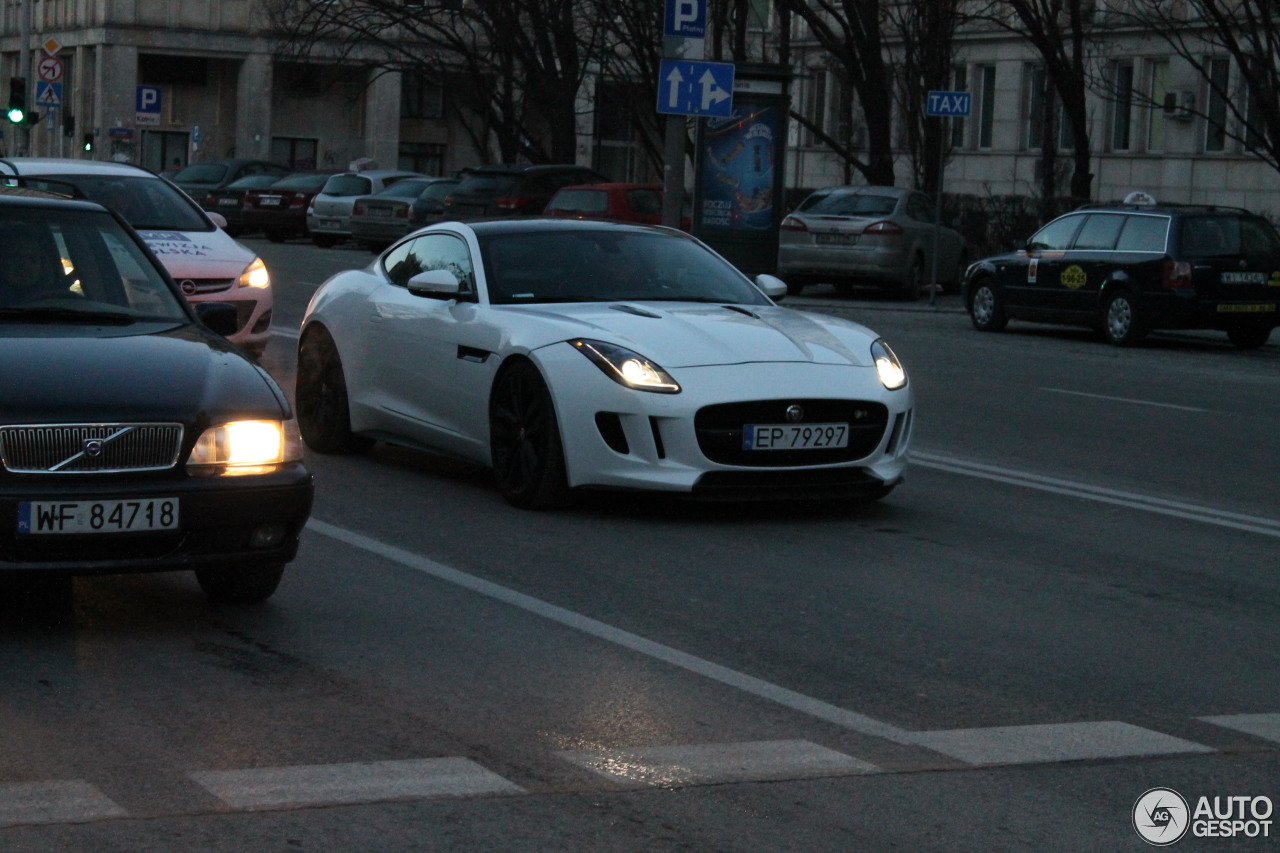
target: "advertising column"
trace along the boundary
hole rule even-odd
[[[732,113],[729,117],[706,117],[699,124],[695,161],[693,232],[750,276],[775,271],[784,186],[788,99],[786,69],[780,66],[739,65],[735,74]]]

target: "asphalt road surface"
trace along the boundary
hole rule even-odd
[[[1109,851],[1150,849],[1133,824],[1162,840],[1190,827],[1174,850],[1276,849],[1280,819],[1261,812],[1280,799],[1280,531],[1275,441],[1280,341],[1246,354],[1214,334],[1158,335],[1143,349],[1113,350],[1088,332],[1014,323],[1000,336],[975,333],[952,295],[910,306],[816,287],[785,304],[849,315],[885,335],[907,366],[919,400],[912,466],[905,485],[875,507],[756,504],[706,505],[652,498],[589,496],[567,512],[529,513],[508,508],[482,469],[381,445],[363,457],[308,457],[317,479],[317,503],[299,555],[273,599],[254,608],[209,605],[187,575],[77,579],[73,618],[53,624],[9,601],[0,620],[0,851],[817,851]],[[278,330],[263,363],[291,390],[296,327],[310,294],[327,273],[370,261],[360,250],[253,241],[275,273]],[[1237,826],[1195,816],[1202,796],[1210,806],[1244,812]]]

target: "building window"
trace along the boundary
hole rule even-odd
[[[1265,144],[1265,116],[1256,91],[1246,89],[1243,95],[1246,103],[1245,110],[1245,125],[1244,142],[1247,149],[1251,151],[1261,150]],[[1256,79],[1264,79],[1269,72],[1265,69],[1256,74]]]
[[[1128,151],[1131,147],[1131,133],[1132,127],[1134,68],[1132,63],[1119,63],[1113,66],[1112,89],[1112,121],[1111,148],[1115,151]]]
[[[977,78],[980,91],[979,106],[978,149],[991,149],[993,145],[995,105],[995,65],[982,65],[977,68]]]
[[[815,68],[810,70],[810,77],[806,88],[805,115],[813,125],[825,132],[827,128],[828,92],[829,70]],[[814,131],[807,127],[803,127],[801,133],[801,146],[816,146],[822,144]]]
[[[1146,148],[1150,151],[1163,151],[1166,146],[1166,139],[1169,112],[1165,109],[1166,96],[1170,94],[1168,88],[1169,61],[1165,60],[1151,62],[1150,69],[1148,122]]]
[[[1025,148],[1029,150],[1037,150],[1044,147],[1045,119],[1052,102],[1047,86],[1047,75],[1043,66],[1027,66],[1024,76],[1024,96]]]
[[[401,114],[402,118],[439,119],[444,117],[444,105],[443,90],[439,83],[418,72],[409,71],[402,74],[401,98]]]
[[[416,171],[427,175],[438,176],[443,175],[445,152],[445,146],[441,144],[405,142],[399,143],[397,167],[407,171]]]
[[[1226,132],[1228,108],[1226,97],[1229,81],[1229,61],[1224,58],[1209,59],[1207,64],[1208,78],[1206,105],[1206,129],[1204,146],[1205,152],[1223,152],[1226,148]]]
[[[315,170],[317,166],[318,139],[282,137],[272,137],[270,160],[288,166],[291,170],[304,171]]]
[[[964,147],[965,119],[958,117],[950,118],[951,126],[951,146],[958,149]],[[967,91],[968,86],[967,69],[963,65],[953,68],[953,83],[954,91]],[[971,96],[971,105],[973,100]]]

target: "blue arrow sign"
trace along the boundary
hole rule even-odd
[[[928,94],[926,115],[942,117],[969,117],[971,109],[971,93],[962,91],[950,91],[930,90]]]
[[[734,64],[726,63],[663,59],[659,71],[657,112],[664,114],[728,117],[732,114],[732,97],[734,82]]]

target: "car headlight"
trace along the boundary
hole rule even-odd
[[[628,388],[659,393],[679,393],[680,387],[670,375],[658,365],[641,355],[626,348],[597,340],[575,339],[568,343],[588,358],[613,380]]]
[[[265,264],[261,258],[256,257],[253,261],[240,275],[238,282],[240,287],[266,288],[270,286],[270,277]]]
[[[878,338],[871,346],[871,352],[880,381],[889,390],[896,390],[904,386],[907,381],[906,372],[897,357],[885,341]]]
[[[280,464],[299,461],[303,458],[301,438],[296,420],[255,420],[237,421],[209,427],[201,435],[194,446],[188,462],[188,469],[194,473],[212,473],[232,475],[263,473]]]

